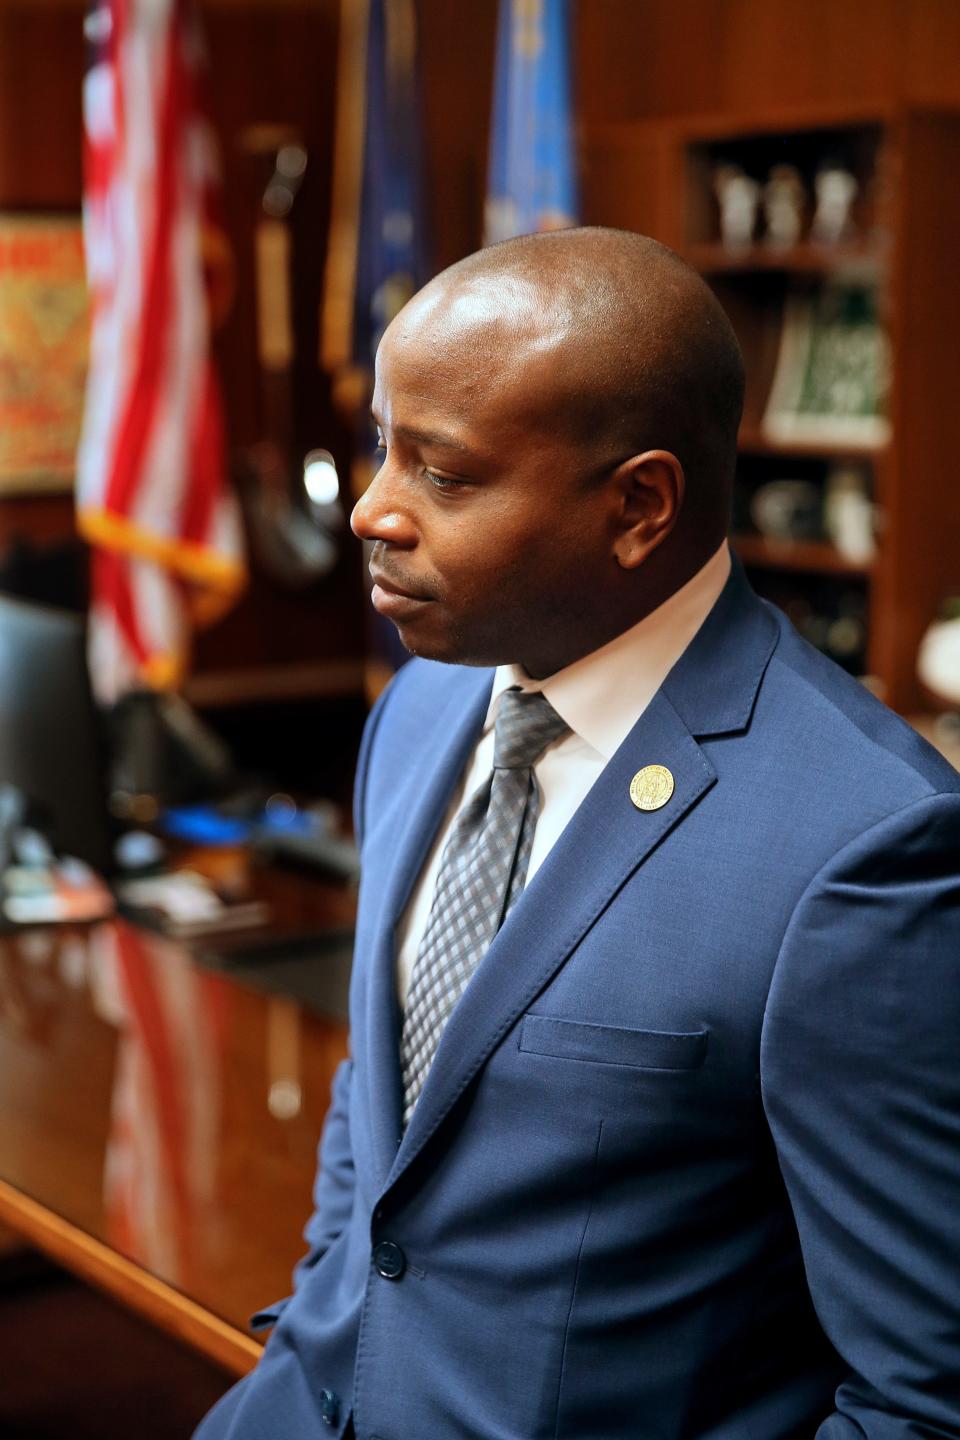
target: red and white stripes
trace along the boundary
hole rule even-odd
[[[229,287],[229,255],[217,217],[217,148],[198,93],[203,49],[191,0],[98,0],[86,20],[91,59],[84,86],[87,182],[83,217],[92,308],[91,358],[84,425],[78,456],[78,526],[94,547],[90,672],[99,698],[107,704],[130,688],[177,685],[187,661],[191,623],[213,619],[232,603],[244,581],[239,513],[225,482],[225,444],[220,394],[210,350],[211,322]]]

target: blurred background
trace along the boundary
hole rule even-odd
[[[921,637],[960,584],[954,475],[958,213],[952,174],[960,152],[954,111],[960,104],[960,8],[948,0],[581,0],[569,12],[570,121],[580,220],[639,228],[683,250],[716,285],[741,334],[751,379],[737,526],[755,581],[789,607],[810,636],[904,711],[927,708],[915,668]],[[342,250],[356,244],[357,195],[335,166],[362,166],[365,96],[370,58],[349,34],[367,11],[335,0],[207,0],[198,6],[209,54],[202,89],[220,148],[222,219],[231,275],[213,343],[224,395],[228,484],[243,499],[250,581],[241,599],[197,636],[184,692],[235,743],[260,745],[279,725],[299,766],[300,709],[352,733],[368,646],[359,551],[345,530],[336,535],[333,568],[276,515],[302,505],[303,459],[313,449],[329,450],[348,493],[359,436],[343,376],[350,342],[322,334],[353,280]],[[380,158],[416,168],[417,281],[482,243],[493,108],[497,7],[493,0],[395,6],[414,29],[407,141]],[[3,0],[0,4],[0,207],[6,223],[40,215],[79,218],[84,187],[81,98],[89,52],[81,0]],[[785,316],[826,328],[840,305],[877,366],[868,324],[883,328],[887,426],[762,426],[777,370]],[[76,531],[71,475],[20,478],[11,464],[0,477],[0,569],[11,572],[11,550],[65,543]],[[841,218],[819,245],[812,238],[819,182],[833,169]],[[755,214],[747,244],[722,244],[720,188],[727,170],[727,214],[740,202]],[[783,240],[773,244],[764,191],[779,165]],[[284,213],[271,214],[269,189],[280,153],[300,171],[274,187]],[[847,549],[831,544],[838,512],[847,514]],[[855,515],[863,498],[876,507],[869,524]],[[769,482],[790,482],[786,490],[755,498]]]
[[[3,1435],[185,1435],[213,1397],[259,1354],[245,1316],[284,1287],[308,1205],[314,1141],[343,1048],[355,867],[348,799],[367,707],[403,657],[367,605],[364,557],[346,519],[375,462],[367,412],[373,351],[387,321],[429,275],[493,239],[577,222],[636,228],[678,249],[716,289],[738,332],[749,372],[732,537],[757,590],[785,609],[803,633],[955,758],[960,750],[960,404],[960,4],[953,0],[182,0],[0,0],[0,1091],[0,1219],[10,1225],[0,1285],[0,1376]],[[111,1294],[110,1303],[71,1283],[40,1252]]]

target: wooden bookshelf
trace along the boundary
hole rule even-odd
[[[740,440],[740,506],[735,508],[735,544],[756,585],[796,617],[825,605],[835,590],[841,616],[851,613],[858,594],[865,635],[862,655],[847,668],[869,672],[886,702],[905,713],[924,707],[915,668],[920,639],[947,597],[960,593],[960,488],[955,473],[960,437],[956,355],[960,331],[960,272],[956,264],[960,193],[954,179],[960,146],[960,111],[858,104],[755,114],[741,121],[728,115],[599,126],[585,138],[587,220],[650,233],[684,255],[713,286],[739,335],[749,381]],[[891,436],[881,444],[862,438],[771,438],[764,426],[790,296],[816,296],[835,282],[862,288],[889,342],[891,378],[885,408]],[[751,496],[768,481],[799,479],[826,492],[831,471],[856,467],[876,509],[876,555],[868,565],[851,562],[824,536],[785,543],[756,532]],[[762,184],[774,164],[787,162],[800,173],[808,197],[799,242],[782,250],[765,243],[762,219],[751,242],[736,251],[723,245],[714,183],[718,163],[734,163]],[[833,247],[809,240],[815,175],[828,162],[839,164],[857,178],[851,235]]]
[[[742,251],[731,251],[718,242],[685,245],[682,253],[688,262],[706,276],[726,274],[747,274],[758,271],[819,275],[838,275],[876,283],[883,269],[883,257],[878,251],[846,246],[833,247],[803,244],[784,249],[770,248],[754,245]]]
[[[771,539],[757,534],[734,534],[731,538],[733,546],[746,566],[762,569],[793,571],[801,573],[869,577],[873,568],[872,564],[851,560],[833,545],[827,542]]]
[[[742,455],[777,456],[800,458],[817,458],[824,457],[874,463],[883,456],[886,446],[838,441],[789,441],[773,439],[765,433],[759,424],[746,424],[741,426],[738,439],[739,450]]]

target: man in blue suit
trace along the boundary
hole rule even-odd
[[[352,1059],[340,1069],[322,1142],[315,1206],[293,1296],[260,1317],[275,1326],[258,1369],[224,1398],[197,1432],[206,1440],[291,1440],[330,1434],[381,1440],[939,1440],[960,1435],[960,780],[933,751],[754,595],[725,543],[743,375],[734,333],[708,289],[674,254],[637,235],[584,229],[525,238],[474,255],[434,280],[392,323],[380,347],[374,407],[386,457],[352,524],[372,544],[373,599],[415,655],[379,701],[364,735],[355,798],[363,865],[352,998]]]

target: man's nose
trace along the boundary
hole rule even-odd
[[[364,541],[380,541],[404,548],[411,548],[416,544],[417,534],[411,517],[401,504],[391,476],[389,461],[385,461],[352,511],[350,522],[353,532]]]

